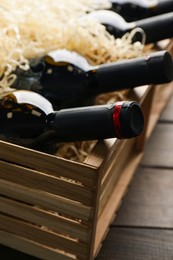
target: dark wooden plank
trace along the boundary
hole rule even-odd
[[[148,227],[152,227],[173,228],[173,171],[171,170],[144,168],[138,168],[130,187],[124,199],[113,224],[115,225],[132,226]]]
[[[150,229],[130,228],[121,228],[111,227],[111,228],[106,240],[105,240],[96,260],[173,260],[173,231],[171,230]]]
[[[154,166],[158,167],[173,168],[173,124],[159,123],[158,123],[155,128],[153,132],[145,146],[144,151],[144,155],[142,159],[140,164],[154,167]]]
[[[165,121],[173,123],[173,96],[171,96],[166,105],[166,106],[161,114],[159,121],[161,121],[165,122]]]

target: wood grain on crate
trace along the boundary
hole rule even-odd
[[[77,257],[81,259],[88,259],[90,252],[90,246],[93,229],[93,216],[95,211],[95,207],[97,194],[97,182],[96,167],[73,162],[28,149],[12,144],[0,142],[1,147],[0,152],[1,159],[0,163],[1,169],[1,175],[0,188],[1,192],[0,203],[1,208],[0,223],[0,230],[9,234],[9,236],[14,235],[19,238],[20,241],[23,236],[23,241],[26,247],[27,242],[42,245],[44,249],[48,248],[53,250],[59,250],[62,255],[62,260],[65,257],[71,259]],[[37,249],[34,256],[41,257]],[[4,242],[6,245],[6,241],[2,239]]]
[[[129,159],[130,153],[134,155],[135,149],[133,151],[133,147],[135,143],[135,138],[130,140],[125,140],[116,142],[112,146],[111,153],[107,154],[104,158],[104,163],[101,165],[99,174],[100,178],[98,186],[98,200],[95,217],[95,224],[96,222],[95,229],[93,234],[94,240],[93,238],[92,244],[94,252],[94,255],[96,255],[100,248],[100,244],[104,238],[108,230],[110,223],[113,221],[115,212],[121,200],[121,197],[124,192],[127,182],[129,182],[133,174],[133,170],[128,169],[128,175],[123,180],[123,176],[119,181],[119,177],[124,169],[127,161],[127,157],[131,163],[130,157]],[[99,154],[104,153],[105,149],[102,148],[107,144],[107,148],[112,141],[112,140],[106,140],[105,142],[101,142],[99,146],[95,148],[97,156]],[[91,164],[94,159],[95,161],[95,156],[89,156],[86,162]],[[136,166],[133,161],[133,167]],[[139,162],[139,156],[137,160]]]
[[[108,199],[104,209],[98,218],[97,223],[96,235],[95,239],[94,256],[98,256],[97,255],[100,249],[102,242],[107,234],[109,230],[109,227],[116,215],[116,213],[120,206],[122,199],[127,191],[128,186],[133,177],[134,171],[138,165],[141,159],[142,153],[137,153],[139,154],[132,153],[130,158],[128,158],[128,162],[122,170],[121,175],[113,189],[111,194]]]
[[[49,259],[68,260],[70,259],[68,255],[65,255],[61,252],[56,249],[53,249],[43,245],[39,243],[36,243],[23,237],[24,236],[21,237],[7,232],[2,230],[0,230],[0,243],[4,244],[12,248],[20,251],[27,254],[38,257],[42,259]]]
[[[95,166],[83,164],[77,162],[71,161],[51,155],[43,153],[30,149],[16,145],[1,141],[0,142],[0,158],[5,161],[14,163],[20,166],[24,166],[27,168],[35,170],[52,175],[56,177],[63,175],[64,178],[71,179],[84,183],[84,185],[89,186],[96,186],[97,177],[95,174]]]
[[[48,175],[49,165],[44,173],[37,170],[25,167],[28,161],[25,162],[25,155],[31,150],[21,148],[11,144],[8,147],[8,154],[12,155],[9,159],[10,163],[6,161],[0,161],[2,171],[0,186],[1,194],[7,198],[1,197],[0,204],[3,209],[1,212],[1,230],[17,236],[21,238],[23,233],[24,244],[29,240],[36,244],[41,243],[45,249],[48,247],[54,249],[56,242],[58,245],[58,250],[63,250],[74,256],[78,256],[82,259],[89,259],[89,252],[94,244],[91,245],[91,236],[93,243],[96,241],[94,230],[100,228],[96,220],[99,207],[100,194],[106,193],[106,197],[110,197],[110,191],[112,191],[117,180],[117,175],[121,173],[121,169],[127,159],[126,157],[131,150],[134,140],[122,142],[116,141],[111,152],[107,154],[107,158],[101,159],[99,168],[100,172],[94,171],[97,178],[97,187],[95,191],[92,181],[90,188],[87,180],[87,187],[80,183],[73,183],[58,178],[64,174],[62,173]],[[117,165],[113,161],[113,157],[121,159],[121,153],[126,154],[117,168],[117,174],[112,172]],[[17,155],[13,153],[14,149],[21,150],[20,165],[12,163],[13,159],[17,163]],[[101,223],[103,232],[107,231],[107,226],[112,213],[113,206],[111,212],[109,210],[109,217],[105,223]],[[114,140],[108,140],[100,142],[100,148],[109,144]],[[100,209],[100,214],[104,217],[103,210],[104,206],[102,201]],[[40,169],[40,166],[34,161],[31,167]],[[60,184],[62,181],[65,190],[63,196]],[[35,155],[40,156],[39,161],[44,154],[34,152]],[[58,212],[61,216],[55,216],[50,211]],[[70,194],[73,189],[68,187],[74,187],[75,194]],[[98,200],[96,204],[90,195],[92,193],[93,198]],[[94,167],[87,167],[87,173],[90,168],[93,172]],[[64,225],[59,229],[58,227],[64,220]],[[49,230],[42,230],[40,226],[46,227]],[[105,191],[105,188],[110,186],[110,190]],[[40,240],[44,233],[44,241]],[[37,250],[35,256],[40,257]],[[1,150],[1,157],[5,155]],[[101,191],[101,184],[105,186]],[[69,236],[73,239],[77,241],[69,240]],[[73,171],[71,175],[71,181],[73,178]],[[43,217],[49,216],[45,221]],[[60,219],[59,224],[54,224]],[[123,191],[127,183],[124,183]],[[21,229],[15,229],[19,225]],[[55,233],[53,237],[50,232]],[[100,240],[103,240],[103,233]],[[2,142],[4,148],[6,144]],[[105,150],[100,149],[100,153]],[[106,207],[106,199],[104,203]],[[40,207],[33,207],[36,205]],[[85,195],[83,196],[83,190]]]

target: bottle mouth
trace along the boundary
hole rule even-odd
[[[148,69],[150,72],[150,77],[152,80],[150,81],[154,84],[168,83],[172,81],[173,79],[173,60],[169,52],[168,52],[164,50],[164,51],[155,52],[147,58],[148,68]]]
[[[132,138],[138,136],[142,133],[144,126],[144,120],[143,113],[138,103],[134,101],[127,101],[125,102],[119,102],[119,104],[114,108],[113,119],[114,125],[116,132],[118,138],[121,139],[125,138],[127,139]]]

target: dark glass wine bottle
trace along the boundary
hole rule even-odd
[[[155,42],[173,37],[173,12],[168,13],[146,18],[132,22],[126,22],[124,18],[117,13],[114,12],[110,10],[99,10],[92,12],[88,15],[96,19],[107,28],[105,29],[116,38],[120,38],[126,33],[131,31],[136,28],[141,28],[144,32],[146,36],[146,44],[151,43],[155,43]],[[141,41],[141,35],[136,33],[133,40],[136,41],[138,40]]]
[[[111,10],[119,14],[128,22],[130,22],[150,17],[170,12],[173,12],[173,1],[171,0],[122,0],[109,0],[111,4],[111,6],[110,10]]]
[[[91,66],[84,57],[74,52],[66,50],[59,50],[48,53],[49,54],[39,60],[33,60],[31,63],[31,69],[27,71],[17,70],[16,72],[18,76],[17,79],[12,87],[16,89],[24,89],[34,91],[40,94],[49,100],[53,105],[54,109],[67,108],[94,104],[90,102],[99,94],[127,89],[131,89],[135,87],[150,84],[160,84],[169,82],[173,80],[173,63],[171,55],[166,51],[161,51],[155,52],[147,56],[110,63],[97,66]]]
[[[0,98],[0,120],[1,118],[0,131],[1,139],[4,137],[11,142],[29,146],[45,141],[48,138],[52,138],[57,142],[81,141],[105,139],[110,138],[127,139],[135,137],[142,133],[144,125],[143,113],[138,103],[134,101],[125,101],[115,102],[114,104],[106,105],[90,106],[74,108],[64,109],[55,112],[50,102],[46,99],[37,93],[30,91],[15,91],[7,94]]]

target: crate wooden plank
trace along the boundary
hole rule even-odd
[[[19,250],[24,253],[37,257],[38,257],[43,260],[50,260],[48,259],[55,260],[66,260],[75,259],[74,256],[71,256],[57,250],[44,246],[40,243],[36,243],[32,241],[16,235],[10,233],[2,230],[0,230],[0,243],[6,246],[8,246],[14,249]]]
[[[67,217],[77,219],[86,222],[90,222],[93,216],[93,209],[84,205],[77,203],[55,196],[51,194],[36,190],[29,188],[24,187],[5,180],[1,180],[0,183],[0,194],[7,197],[15,199],[20,201],[39,206],[46,210],[51,210]]]
[[[41,172],[47,173],[57,177],[62,176],[66,178],[75,180],[80,182],[87,186],[95,186],[96,184],[97,178],[95,174],[95,165],[89,165],[67,160],[62,158],[44,153],[39,152],[34,150],[12,144],[6,142],[0,141],[0,159],[17,164],[18,165],[25,166],[28,168],[40,171]]]
[[[98,141],[96,147],[95,145],[92,151],[87,157],[85,160],[85,164],[88,165],[95,166],[99,171],[99,168],[103,167],[106,169],[108,168],[113,158],[112,157],[112,153],[113,153],[119,149],[118,147],[119,147],[121,141],[116,138],[109,138],[111,139],[100,140]],[[105,175],[104,173],[103,171],[103,175]]]
[[[122,197],[127,185],[127,181],[130,181],[130,178],[126,176],[126,181],[123,181],[122,177],[120,186],[114,184],[116,181],[108,188],[110,188],[108,192],[105,196],[105,201],[101,203],[100,199],[101,191],[101,183],[107,182],[107,177],[115,180],[121,175],[124,168],[126,164],[126,156],[124,156],[124,151],[125,153],[124,147],[130,150],[133,145],[135,140],[127,140],[119,141],[111,139],[112,140],[106,140],[99,142],[99,146],[93,149],[96,155],[95,157],[92,153],[87,159],[87,163],[92,164],[92,161],[95,161],[97,156],[98,160],[104,153],[104,162],[100,165],[99,172],[100,179],[98,181],[98,192],[97,190],[98,200],[96,206],[95,218],[94,222],[95,224],[95,228],[93,231],[93,237],[91,251],[91,253],[93,249],[93,252],[90,259],[92,259],[97,253],[99,251],[100,245],[108,231],[110,223],[112,222],[115,216],[115,212],[118,208]],[[122,163],[117,173],[113,166],[115,161],[117,164],[117,160],[116,153],[119,157],[123,156]],[[112,145],[111,152],[109,153],[105,153],[109,147],[109,145]],[[136,168],[136,163],[132,160],[133,167]],[[113,176],[111,176],[109,171],[112,171]],[[103,203],[105,203],[105,208],[103,207]],[[99,217],[100,213],[101,215],[100,220]],[[109,184],[112,184],[112,183],[108,181]],[[128,145],[125,143],[128,142]],[[134,148],[135,155],[136,153]],[[127,153],[128,155],[128,150]]]
[[[47,227],[49,229],[57,233],[58,233],[71,236],[71,237],[79,239],[79,241],[88,242],[90,241],[91,231],[91,226],[89,225],[82,224],[81,222],[72,220],[61,216],[59,215],[55,212],[50,211],[46,211],[37,207],[27,204],[21,203],[21,202],[6,198],[1,196],[0,199],[0,212],[19,219],[24,220],[28,222]]]
[[[130,226],[163,228],[173,228],[173,218],[172,220],[173,212],[173,199],[172,201],[173,193],[173,174],[172,170],[155,168],[157,169],[149,168],[145,168],[139,167],[135,174],[133,181],[130,186],[119,211],[113,224],[117,226]]]
[[[82,259],[85,259],[88,254],[89,250],[89,246],[76,240],[71,239],[70,237],[60,236],[44,227],[42,227],[36,226],[26,222],[10,217],[9,216],[0,214],[0,229],[5,231],[25,238],[35,242],[40,243],[48,247],[61,250],[66,252],[77,256]]]
[[[101,193],[103,193],[104,192],[106,187],[109,186],[110,178],[113,177],[112,175],[116,175],[120,173],[122,168],[124,165],[124,161],[126,161],[130,152],[130,150],[135,150],[134,145],[136,141],[135,137],[131,139],[127,140],[121,140],[114,151],[113,150],[110,156],[109,154],[109,167],[103,167],[105,166],[104,164],[102,168],[101,166],[100,169],[100,174],[102,175],[101,182]],[[115,173],[113,174],[112,174],[112,170]],[[105,161],[107,164],[106,160]],[[120,162],[123,161],[122,163]],[[119,168],[120,170],[117,169]],[[123,166],[122,165],[123,163]]]
[[[137,167],[138,166],[142,156],[142,152],[138,153],[134,152],[129,158],[128,162],[125,166],[125,167],[122,171],[121,175],[112,193],[112,194],[107,202],[104,209],[99,217],[97,221],[97,225],[95,243],[94,252],[93,256],[94,255],[95,257],[100,249],[100,246],[106,235],[109,229],[110,224],[112,223],[115,217],[115,215],[121,203],[123,197],[124,197],[132,178]]]
[[[136,139],[126,140],[121,140],[110,139],[112,140],[107,140],[101,141],[97,144],[99,144],[95,149],[94,153],[88,156],[86,162],[90,164],[94,161],[99,160],[100,157],[104,157],[104,161],[101,165],[99,169],[99,173],[101,180],[100,186],[101,185],[99,204],[99,212],[98,214],[100,215],[104,206],[107,202],[113,191],[117,181],[122,172],[122,170],[125,166],[127,159],[128,161],[129,154],[133,151],[135,152],[136,148],[135,143],[136,143]],[[111,151],[108,155],[108,151],[110,144],[112,147]]]
[[[135,151],[134,145],[135,143],[135,139],[132,139],[130,140],[123,141],[122,145],[119,148],[115,155],[115,161],[114,159],[110,165],[110,168],[106,171],[105,172],[106,177],[102,179],[101,188],[100,199],[99,204],[100,202],[98,216],[99,217],[101,213],[104,209],[107,202],[112,194],[112,193],[116,186],[120,176],[124,168],[124,166],[134,148]],[[108,170],[108,175],[107,173]]]
[[[77,183],[71,182],[69,182],[63,179],[59,179],[53,176],[39,172],[19,166],[11,164],[6,162],[0,161],[1,175],[0,173],[1,179],[3,179],[21,185],[25,187],[32,188],[38,190],[39,190],[60,196],[72,200],[77,201],[84,204],[89,206],[92,205],[92,198],[94,194],[94,191],[93,191],[88,188],[81,185]]]
[[[111,227],[110,231],[106,239],[103,244],[102,249],[99,254],[96,260],[103,260],[107,259],[112,260],[135,260],[133,259],[140,260],[144,260],[148,259],[157,260],[173,260],[173,230],[169,230],[140,228],[119,228]]]

